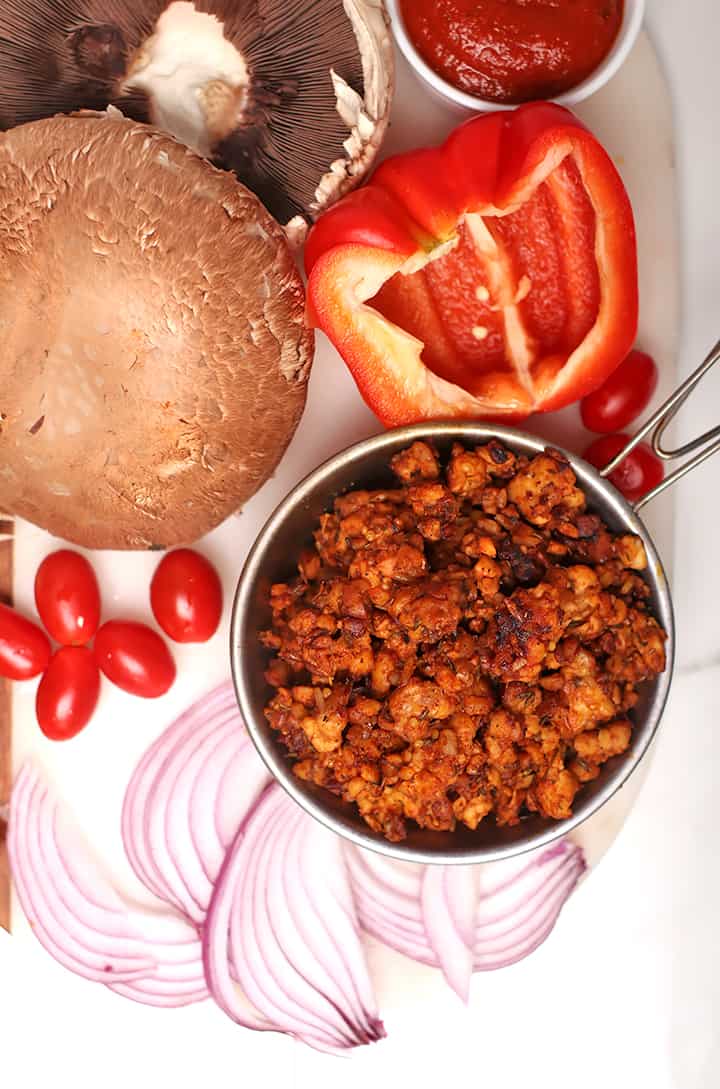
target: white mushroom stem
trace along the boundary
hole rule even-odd
[[[208,156],[213,145],[236,127],[244,109],[249,79],[247,66],[241,54],[225,36],[223,24],[216,16],[200,12],[187,0],[176,0],[159,17],[153,34],[143,45],[133,60],[124,88],[141,90],[149,96],[155,123],[200,154]]]

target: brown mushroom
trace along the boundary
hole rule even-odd
[[[100,110],[111,103],[136,120],[150,121],[222,166],[233,170],[298,241],[304,235],[306,222],[366,175],[384,134],[392,92],[392,51],[383,0],[144,0],[5,0],[0,7],[0,128],[83,108]]]
[[[313,340],[304,323],[304,290],[283,233],[252,192],[164,134],[112,112],[38,121],[0,135],[0,507],[83,546],[117,548],[166,547],[198,538],[239,507],[272,473],[293,433],[303,408]]]

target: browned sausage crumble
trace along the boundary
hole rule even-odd
[[[266,678],[276,690],[264,713],[295,761],[294,773],[354,803],[369,826],[394,842],[406,837],[408,820],[432,830],[452,830],[458,820],[473,829],[490,814],[499,825],[515,825],[527,811],[558,819],[567,818],[580,785],[597,777],[604,761],[627,750],[633,729],[628,713],[638,699],[637,686],[665,670],[665,633],[648,611],[649,588],[639,574],[647,565],[643,542],[635,536],[613,536],[598,516],[586,511],[586,500],[566,459],[551,448],[533,458],[517,457],[496,441],[471,450],[456,444],[444,469],[431,446],[419,441],[391,459],[398,486],[389,490],[351,491],[335,500],[333,512],[322,515],[313,548],[300,557],[298,578],[271,588],[273,626],[261,638],[274,652]]]

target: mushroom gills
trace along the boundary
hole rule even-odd
[[[281,223],[313,219],[328,204],[361,180],[371,165],[385,129],[392,87],[392,53],[383,0],[174,0],[169,5],[160,0],[5,0],[0,11],[0,127],[7,128],[28,121],[85,108],[102,110],[110,103],[135,120],[152,122],[237,176],[259,195],[265,205]]]

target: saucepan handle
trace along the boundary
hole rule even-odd
[[[638,510],[720,449],[720,424],[674,450],[665,449],[662,442],[665,431],[681,407],[705,375],[720,359],[720,341],[718,341],[703,362],[661,406],[626,445],[601,471],[600,476],[607,477],[641,441],[650,435],[650,443],[657,456],[666,462],[688,457],[662,481],[634,504],[634,511]]]

